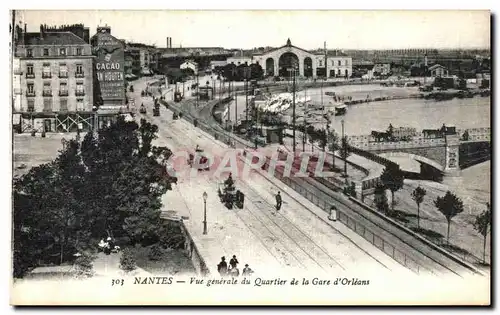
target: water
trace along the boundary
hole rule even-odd
[[[412,127],[418,130],[440,128],[442,124],[453,125],[460,129],[491,126],[490,115],[490,97],[475,97],[467,99],[455,99],[438,102],[433,100],[415,99],[406,99],[375,102],[353,105],[349,105],[347,113],[343,116],[332,117],[331,127],[340,133],[342,118],[345,122],[345,134],[350,135],[363,135],[370,134],[372,130],[385,131],[390,123],[395,127]],[[344,86],[324,88],[322,94],[320,89],[308,89],[306,94],[312,98],[311,104],[321,104],[321,93],[323,97],[323,104],[334,103],[332,98],[323,94],[330,91],[342,96],[351,96],[354,100],[366,98],[368,94],[370,98],[392,96],[405,96],[419,92],[417,88],[382,87],[378,85],[352,85]],[[245,96],[238,96],[238,117],[244,118]],[[231,120],[234,120],[234,101],[231,105]],[[297,106],[297,112],[302,110]]]

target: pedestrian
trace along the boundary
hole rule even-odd
[[[253,273],[255,272],[250,268],[248,264],[245,264],[245,268],[243,269],[242,274],[244,276],[249,276]]]
[[[225,261],[225,256],[221,257],[221,261],[218,265],[217,267],[218,271],[221,276],[225,276],[227,273],[227,267],[228,267],[226,262]]]
[[[282,200],[281,195],[279,190],[276,196],[276,207],[277,211],[279,211],[281,207],[282,203]]]
[[[231,267],[228,274],[232,277],[238,277],[240,274],[239,269],[236,267]]]
[[[235,255],[233,255],[233,256],[229,263],[231,267],[232,268],[236,268],[237,264],[239,264],[239,263]]]

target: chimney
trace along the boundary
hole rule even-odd
[[[43,37],[44,33],[44,25],[41,24],[40,27],[40,38],[43,39],[44,35]]]

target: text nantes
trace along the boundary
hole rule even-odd
[[[134,284],[152,284],[165,285],[172,284],[173,282],[173,277],[135,277],[134,282]]]

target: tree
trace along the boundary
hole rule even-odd
[[[326,150],[326,147],[328,143],[328,140],[326,132],[324,129],[320,129],[322,130],[318,130],[318,139],[319,145],[325,153]]]
[[[442,197],[437,197],[434,203],[436,207],[445,217],[447,221],[447,242],[449,245],[449,238],[450,224],[453,217],[462,212],[464,208],[463,203],[458,197],[449,191]]]
[[[483,211],[481,214],[477,215],[474,223],[474,227],[483,237],[483,263],[487,262],[486,261],[485,259],[486,245],[486,237],[490,229],[491,223],[491,210],[490,203],[487,203],[487,210]]]
[[[73,259],[73,254],[95,246],[96,242],[107,234],[117,237],[127,236],[135,243],[152,244],[159,241],[165,231],[160,218],[162,196],[177,179],[168,175],[165,163],[172,153],[168,148],[155,146],[151,143],[156,137],[158,127],[142,120],[140,125],[134,122],[126,122],[121,116],[116,123],[99,131],[96,138],[92,132],[86,135],[81,145],[76,141],[69,141],[65,148],[54,161],[31,169],[28,173],[14,181],[14,276],[20,277],[31,268],[44,261],[61,263]]]
[[[375,188],[374,195],[374,202],[377,209],[381,212],[385,214],[387,214],[389,210],[389,207],[387,197],[385,192],[386,188],[382,185],[381,184],[377,184]]]
[[[387,130],[387,134],[390,140],[391,139],[393,138],[394,128],[391,123],[390,125],[389,123],[389,126]]]
[[[419,228],[420,210],[420,205],[423,201],[426,194],[426,190],[423,188],[419,186],[412,192],[412,194],[411,195],[413,200],[416,202],[417,206],[417,228]]]
[[[469,139],[469,134],[468,130],[465,130],[463,134],[462,135],[462,139],[460,140],[464,141],[468,141]]]
[[[314,152],[314,144],[316,141],[317,137],[316,133],[316,129],[312,125],[308,125],[306,129],[306,133],[308,140],[311,145],[312,152]]]
[[[394,210],[394,206],[395,202],[394,197],[394,193],[403,187],[404,181],[403,174],[398,166],[387,166],[384,170],[380,177],[382,184],[391,191],[392,198],[391,205],[391,210]]]
[[[339,136],[335,132],[333,129],[332,131],[328,130],[328,149],[332,154],[332,159],[331,170],[333,171],[335,168],[335,151],[336,151],[340,148],[339,143]]]
[[[351,154],[347,136],[344,136],[341,141],[340,153],[340,157],[344,160],[344,176],[347,177],[347,159],[350,155]]]

